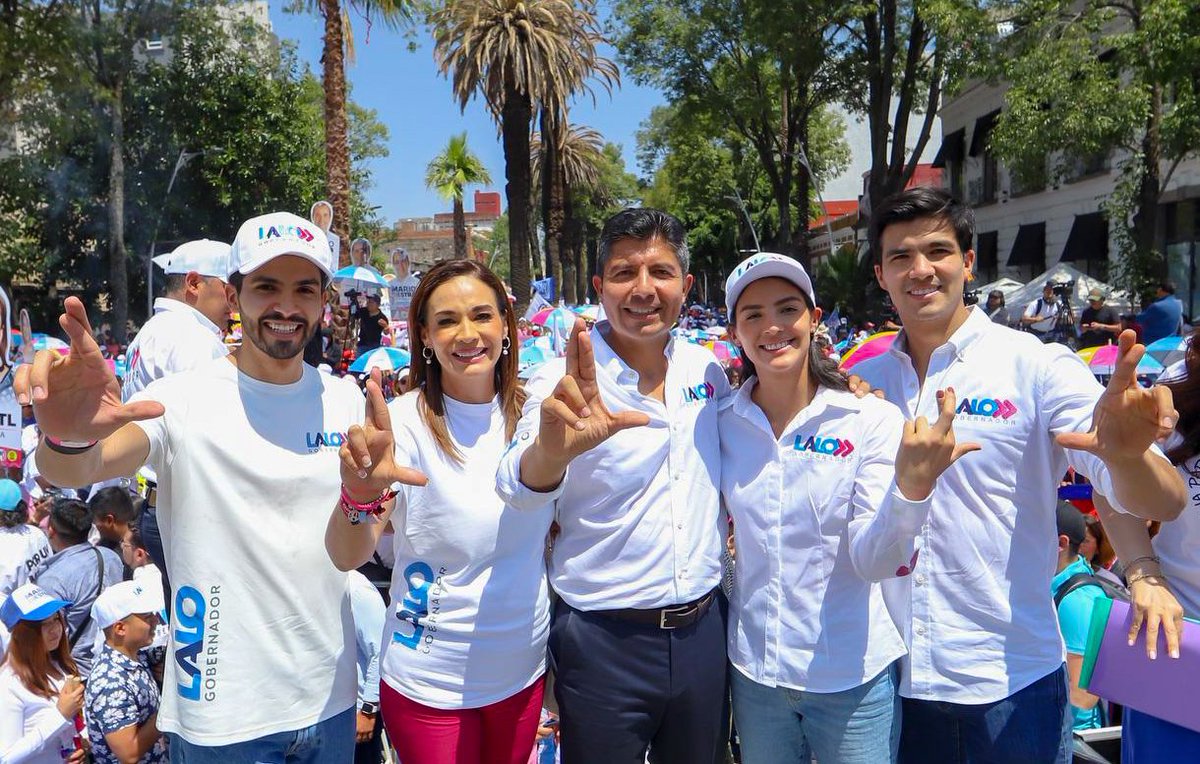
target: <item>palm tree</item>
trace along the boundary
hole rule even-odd
[[[462,109],[477,94],[482,96],[500,128],[505,159],[506,197],[508,207],[512,290],[521,309],[528,303],[530,291],[530,196],[531,192],[530,131],[535,108],[550,108],[557,114],[564,114],[569,97],[586,88],[585,82],[603,60],[596,54],[596,44],[602,40],[592,0],[449,0],[432,15],[435,40],[435,55],[442,73],[451,77],[454,94]]]
[[[558,130],[557,139],[544,143],[540,134],[534,136],[531,147],[534,184],[543,188],[543,216],[548,256],[553,257],[554,273],[567,303],[580,302],[587,291],[579,291],[582,248],[569,233],[576,230],[574,198],[577,192],[595,193],[599,191],[603,140],[598,132],[586,126],[568,125],[565,130]]]
[[[445,150],[431,161],[427,167],[425,181],[427,187],[435,190],[444,198],[453,201],[454,255],[457,260],[467,258],[467,236],[463,206],[463,196],[465,187],[470,184],[486,184],[491,182],[490,175],[477,156],[471,153],[467,147],[466,133],[451,137]]]
[[[318,10],[324,18],[325,26],[322,55],[323,73],[327,195],[334,209],[332,228],[342,239],[341,250],[342,264],[348,263],[350,223],[350,161],[346,104],[345,60],[347,56],[354,61],[354,39],[349,17],[340,0],[304,0],[310,11]],[[411,22],[414,0],[366,0],[365,12],[369,20],[372,13],[390,29]]]

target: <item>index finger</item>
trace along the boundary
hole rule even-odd
[[[586,327],[581,319],[577,317],[569,332],[566,353],[566,374],[573,377],[577,375],[580,366],[579,345],[581,336],[586,333]]]
[[[577,365],[575,379],[587,382],[594,382],[596,378],[595,361],[593,349],[589,334],[584,330],[582,320],[577,320],[575,329],[579,332],[575,336],[577,340]]]
[[[1145,346],[1136,343],[1136,335],[1133,330],[1125,330],[1119,337],[1118,359],[1112,377],[1107,386],[1107,392],[1120,393],[1136,385],[1136,368],[1145,353]]]
[[[366,413],[365,419],[378,430],[390,432],[392,428],[390,417],[390,413],[382,392],[381,381],[382,376],[380,370],[376,368],[371,371],[366,387],[367,392]]]
[[[69,336],[72,353],[89,354],[93,352],[98,353],[100,348],[95,339],[83,304],[77,297],[71,296],[64,301],[64,311],[59,320],[60,325]]]
[[[940,411],[939,416],[932,429],[939,434],[944,435],[950,432],[955,417],[956,401],[956,396],[953,388],[949,387],[942,391],[939,391],[940,407]]]

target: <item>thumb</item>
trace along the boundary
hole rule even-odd
[[[162,416],[165,412],[165,408],[160,402],[149,400],[144,400],[126,404],[122,406],[118,413],[118,418],[122,424],[156,418]]]
[[[611,414],[611,431],[616,432],[637,427],[647,426],[650,422],[650,417],[646,414],[641,412],[625,410]]]
[[[381,463],[376,469],[375,477],[381,477],[393,483],[401,483],[416,486],[425,486],[428,482],[427,477],[421,472],[412,468],[399,465],[394,458]]]
[[[1097,442],[1096,436],[1094,431],[1085,433],[1064,433],[1060,434],[1055,437],[1055,442],[1060,446],[1067,449],[1083,451],[1092,451],[1096,448]]]
[[[953,451],[950,463],[952,464],[960,458],[969,453],[981,451],[982,447],[978,443],[970,442],[956,444]]]

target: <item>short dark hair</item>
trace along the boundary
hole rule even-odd
[[[925,218],[941,218],[947,221],[954,230],[956,240],[963,254],[971,249],[975,230],[974,212],[946,190],[929,186],[918,186],[897,193],[886,199],[873,211],[870,222],[870,241],[875,264],[881,264],[883,255],[881,242],[884,230],[890,225]]]
[[[89,500],[88,505],[93,521],[107,514],[112,514],[115,519],[121,522],[128,523],[132,522],[137,516],[137,509],[128,490],[118,486],[110,486],[100,490]]]
[[[50,512],[49,523],[56,533],[70,544],[86,543],[92,524],[91,514],[88,507],[84,502],[74,499],[63,497],[59,497],[54,500]]]
[[[245,274],[237,271],[228,276],[226,283],[234,287],[236,293],[240,294],[245,278]],[[321,287],[322,291],[328,288],[330,279],[326,276],[325,271],[320,271]]]
[[[163,283],[163,293],[168,295],[182,292],[186,286],[186,274],[176,273],[166,274]]]
[[[599,237],[596,267],[597,275],[603,276],[605,266],[610,256],[612,245],[619,240],[628,238],[647,240],[657,237],[662,239],[672,246],[684,273],[688,272],[690,260],[686,239],[686,229],[677,218],[666,212],[649,208],[627,208],[613,215],[605,222]]]
[[[1171,281],[1161,281],[1158,286],[1161,290],[1171,295],[1175,294],[1176,290],[1176,285]]]
[[[130,547],[135,550],[147,550],[141,534],[140,528],[135,524],[129,526],[129,534],[128,539]]]
[[[28,523],[28,508],[25,500],[20,500],[12,510],[0,510],[0,529],[13,528]]]

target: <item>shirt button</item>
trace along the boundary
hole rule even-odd
[[[681,479],[681,475],[680,473],[677,473],[673,474],[672,478],[677,481]]]
[[[922,625],[917,625],[914,631],[920,636],[925,636],[926,632],[926,628]]]
[[[922,585],[926,583],[926,578],[921,574],[917,574],[914,578],[916,585]]]
[[[683,527],[684,527],[682,523],[679,523],[676,525],[677,529],[683,529]]]

